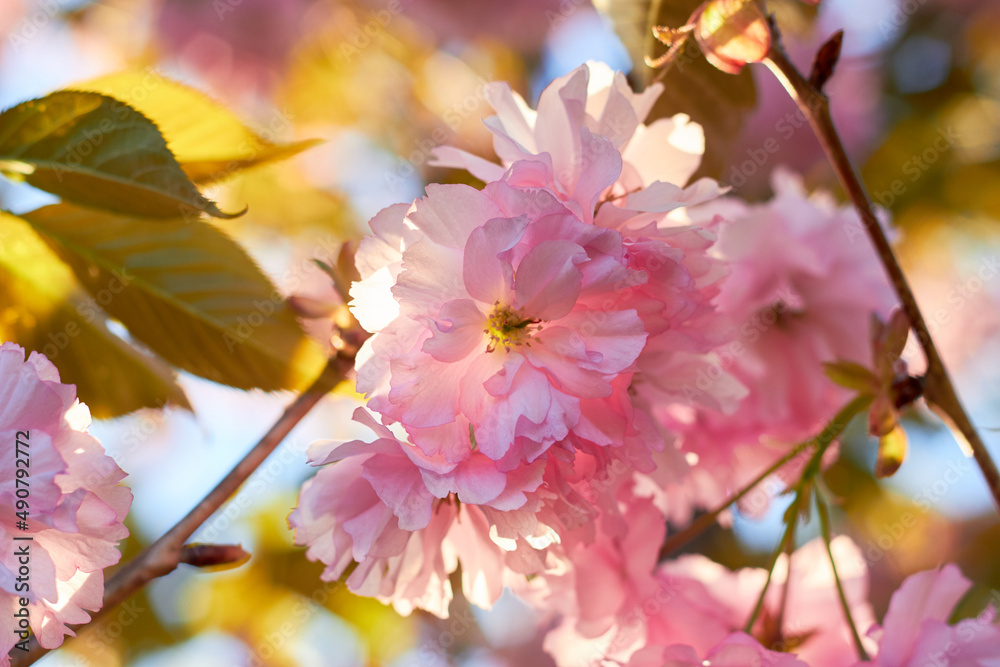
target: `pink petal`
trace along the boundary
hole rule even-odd
[[[398,519],[399,528],[408,531],[418,530],[427,526],[430,520],[434,498],[424,484],[418,468],[405,456],[399,454],[395,456],[379,455],[371,456],[363,465],[363,477],[368,480],[379,497],[392,511]]]
[[[484,328],[487,324],[487,318],[473,301],[468,299],[448,301],[441,309],[440,313],[432,327],[433,335],[423,343],[422,350],[438,361],[450,363],[462,360],[481,347],[485,349],[485,339]]]
[[[923,571],[913,575],[904,580],[899,589],[892,595],[883,625],[884,634],[879,654],[879,664],[888,667],[907,664],[920,633],[922,623],[927,620],[947,621],[954,607],[971,586],[971,582],[963,576],[955,564],[947,564],[940,569]]]
[[[511,288],[512,271],[509,261],[501,259],[502,255],[520,240],[529,221],[525,215],[514,218],[499,218],[491,220],[472,232],[464,249],[463,272],[464,284],[470,296],[486,304],[492,304],[496,301],[506,298]]]
[[[449,248],[463,249],[470,233],[485,221],[500,216],[500,212],[489,198],[480,191],[468,186],[459,184],[431,184],[426,187],[427,196],[418,202],[408,217],[433,242]]]
[[[432,150],[429,166],[464,169],[484,182],[496,181],[503,176],[504,170],[502,166],[460,149],[449,146],[438,146]]]
[[[587,260],[586,252],[577,244],[567,241],[544,241],[533,247],[516,268],[515,287],[518,303],[528,315],[546,321],[556,319],[565,315],[572,309],[581,290],[582,274],[576,265]]]

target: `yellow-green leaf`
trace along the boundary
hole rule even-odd
[[[155,124],[131,107],[110,97],[90,92],[59,91],[42,98],[22,103],[0,114],[0,171],[75,203],[128,215],[160,218],[191,217],[203,212],[216,217],[231,218],[239,214],[226,214],[201,194],[171,153]]]
[[[0,214],[0,341],[14,341],[27,350],[45,354],[57,367],[64,382],[76,385],[78,395],[96,418],[112,418],[145,407],[162,407],[169,404],[191,409],[186,396],[165,364],[142,354],[107,330],[105,313],[80,287],[69,269],[52,252],[24,221],[8,214]]]
[[[903,463],[907,452],[907,439],[904,429],[898,424],[888,434],[880,438],[877,459],[874,472],[877,478],[883,478],[893,475]]]
[[[266,390],[301,388],[316,376],[325,364],[325,355],[304,335],[282,296],[241,247],[215,227],[201,220],[167,225],[151,220],[113,216],[64,204],[42,208],[24,216],[74,272],[84,287],[94,295],[115,279],[124,286],[102,307],[126,326],[132,335],[172,364],[207,379],[243,389],[258,388]]]
[[[872,394],[878,392],[880,385],[879,379],[872,371],[857,363],[848,361],[823,363],[825,373],[830,380],[841,386],[861,393]]]
[[[75,84],[74,89],[91,91],[114,97],[137,109],[156,123],[166,138],[168,145],[189,177],[199,183],[215,182],[228,177],[236,171],[290,157],[316,144],[320,140],[308,140],[286,143],[274,142],[274,136],[284,132],[292,120],[286,115],[276,112],[259,132],[252,131],[233,113],[201,92],[147,70],[122,72]]]

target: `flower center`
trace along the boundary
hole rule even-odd
[[[499,345],[509,352],[512,347],[517,347],[523,344],[530,347],[532,334],[541,329],[540,320],[528,317],[524,314],[523,309],[516,309],[502,305],[497,301],[489,317],[488,326],[484,331],[490,339],[486,352],[494,352]]]

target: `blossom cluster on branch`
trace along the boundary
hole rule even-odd
[[[953,566],[915,575],[896,593],[882,629],[874,625],[863,558],[846,537],[829,545],[841,578],[833,575],[821,539],[780,558],[758,616],[742,633],[768,573],[750,569],[734,573],[698,555],[658,563],[668,524],[682,526],[700,509],[714,508],[803,441],[816,436],[851,394],[824,376],[823,363],[848,362],[868,366],[871,316],[887,318],[895,300],[855,213],[824,194],[807,195],[797,177],[779,171],[773,200],[762,204],[742,203],[709,178],[693,181],[705,145],[701,129],[682,115],[644,123],[662,88],[633,93],[622,74],[591,63],[551,83],[534,109],[504,84],[490,84],[485,95],[497,114],[486,119],[500,164],[449,147],[436,150],[435,164],[466,169],[486,186],[429,185],[425,198],[381,210],[357,253],[352,312],[371,335],[356,358],[357,386],[368,401],[354,416],[374,433],[372,442],[318,442],[310,449],[310,462],[323,468],[304,487],[290,522],[310,558],[325,563],[324,580],[344,578],[352,591],[390,603],[403,615],[419,608],[445,618],[453,595],[449,576],[460,567],[463,593],[472,603],[488,609],[507,587],[541,610],[550,628],[544,645],[560,665],[600,664],[659,665],[847,665],[859,660],[837,593],[841,584],[869,654],[880,665],[916,665],[954,644],[962,656],[1000,656],[993,616],[970,628],[945,622],[967,583]],[[780,482],[791,488],[809,459],[803,455],[782,468]],[[743,497],[741,510],[756,513],[769,503],[764,491]]]
[[[87,432],[91,420],[88,408],[76,400],[76,387],[61,383],[56,367],[42,355],[32,352],[26,361],[24,349],[13,343],[0,344],[0,438],[10,445],[0,463],[0,649],[4,656],[0,664],[10,665],[9,653],[18,644],[27,645],[28,627],[43,648],[60,646],[71,625],[89,622],[89,611],[101,609],[104,590],[104,569],[118,562],[121,556],[116,543],[129,535],[123,523],[133,498],[129,489],[117,483],[126,475],[104,451],[99,441]]]

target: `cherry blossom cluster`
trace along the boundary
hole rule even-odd
[[[104,569],[120,560],[117,542],[129,535],[123,523],[133,498],[129,489],[118,484],[125,474],[106,453],[98,440],[86,432],[91,420],[88,408],[76,400],[76,387],[61,383],[57,369],[46,357],[34,352],[25,360],[25,350],[12,342],[0,345],[0,436],[5,444],[0,466],[0,650],[4,656],[0,664],[9,665],[9,652],[27,639],[23,610],[27,611],[27,624],[42,647],[53,648],[61,645],[65,634],[74,634],[67,626],[90,621],[89,611],[101,609],[104,590]],[[15,441],[26,443],[30,455],[17,462]]]
[[[681,115],[645,123],[662,87],[633,93],[622,74],[591,63],[550,84],[534,109],[504,84],[490,84],[486,97],[497,114],[486,119],[499,164],[452,148],[437,149],[435,164],[466,169],[486,185],[428,185],[425,198],[381,210],[357,253],[352,312],[371,335],[356,358],[357,388],[368,400],[354,417],[373,432],[372,441],[316,442],[308,453],[319,473],[305,485],[289,521],[328,581],[344,577],[351,591],[390,603],[404,615],[418,608],[446,618],[453,594],[449,577],[460,565],[463,593],[472,603],[488,609],[507,587],[545,612],[550,630],[544,644],[559,664],[700,665],[847,665],[857,659],[831,575],[817,569],[827,545],[810,543],[780,562],[752,635],[741,633],[767,573],[753,569],[734,573],[698,555],[658,563],[668,524],[679,525],[739,489],[797,443],[814,436],[851,395],[823,376],[824,361],[868,362],[871,314],[888,315],[894,299],[855,214],[823,194],[809,196],[794,176],[778,173],[773,201],[752,205],[730,197],[712,179],[694,179],[705,147],[702,129]],[[961,630],[944,623],[965,582],[953,567],[917,575],[898,592],[881,630],[866,599],[867,573],[855,546],[843,537],[834,542],[851,605],[878,665],[900,665],[937,647],[914,629],[932,623],[938,644]],[[997,635],[990,618],[968,650]],[[767,501],[757,496],[744,510],[758,511]],[[922,594],[926,610],[910,603]]]

